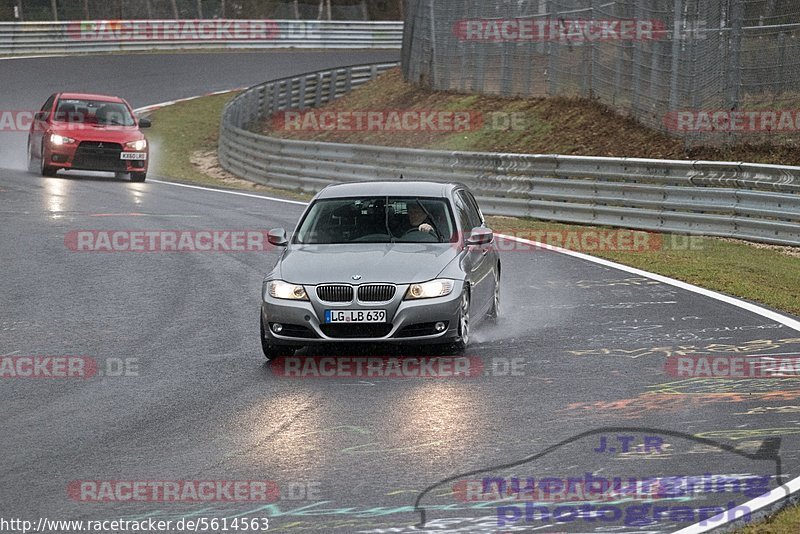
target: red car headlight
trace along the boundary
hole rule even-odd
[[[144,139],[135,141],[129,142],[125,144],[125,148],[129,150],[141,151],[147,149],[147,141]]]
[[[67,145],[76,143],[74,139],[56,134],[51,134],[49,138],[51,144],[55,146]]]

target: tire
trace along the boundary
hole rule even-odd
[[[470,328],[470,318],[469,314],[470,296],[469,291],[465,289],[461,297],[461,301],[459,316],[458,337],[451,347],[457,352],[462,352],[466,350],[469,344]]]
[[[500,303],[500,273],[498,269],[495,275],[495,288],[492,305],[487,313],[487,319],[492,323],[496,323],[499,317]]]
[[[39,174],[40,169],[36,162],[32,152],[32,149],[30,137],[29,136],[27,146],[27,168],[29,173]]]
[[[130,180],[133,182],[145,182],[147,176],[146,172],[132,172],[134,173],[130,173]]]
[[[260,326],[260,335],[262,351],[267,361],[272,361],[283,356],[294,356],[294,349],[285,346],[269,344],[265,337],[265,329],[263,319],[259,318]]]
[[[47,177],[55,177],[57,173],[57,168],[47,165],[46,166],[44,155],[44,147],[42,147],[42,151],[40,157],[40,175]]]

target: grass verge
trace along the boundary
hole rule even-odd
[[[263,130],[277,136],[293,139],[431,149],[565,155],[739,161],[770,164],[800,165],[800,153],[797,149],[798,136],[775,135],[776,144],[754,143],[725,147],[703,146],[686,149],[682,140],[644,126],[631,118],[623,116],[594,100],[579,98],[514,98],[436,91],[416,87],[404,81],[399,69],[393,69],[357,89],[348,95],[323,107],[327,111],[433,110],[481,112],[470,121],[469,127],[460,132],[406,131],[345,131],[320,128],[300,130],[284,128],[280,121],[265,120]],[[509,119],[515,113],[520,122],[515,127]],[[786,109],[793,109],[798,105],[786,103]]]
[[[300,193],[268,187],[235,177],[220,167],[217,158],[217,148],[220,117],[225,104],[235,94],[224,94],[195,99],[156,110],[148,115],[153,121],[152,129],[146,131],[151,147],[152,160],[150,174],[156,176],[164,176],[176,181],[233,189],[252,191],[294,199],[307,200],[310,196]]]

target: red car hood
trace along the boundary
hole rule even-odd
[[[123,144],[127,142],[144,139],[144,136],[138,127],[104,126],[88,124],[54,124],[49,128],[52,133],[72,138],[78,141],[97,141]]]

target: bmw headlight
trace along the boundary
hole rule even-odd
[[[50,142],[54,145],[61,146],[59,145],[71,144],[75,142],[74,139],[56,134],[50,134]]]
[[[129,142],[125,144],[125,148],[130,150],[141,151],[147,149],[147,141],[144,139],[135,141]]]
[[[267,282],[267,291],[270,296],[277,299],[294,300],[309,300],[306,292],[303,286],[299,285],[291,284],[278,280],[275,280]]]
[[[443,279],[439,279],[423,283],[413,284],[409,287],[405,297],[408,300],[441,297],[448,295],[452,292],[454,285],[453,280]]]

